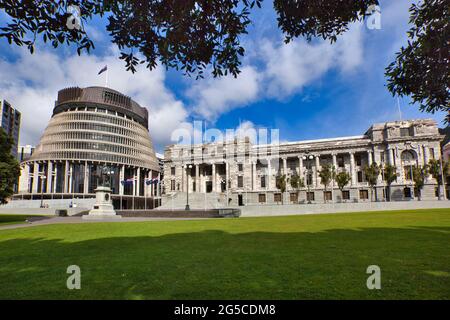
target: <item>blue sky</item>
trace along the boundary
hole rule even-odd
[[[129,95],[142,105],[149,108],[150,115],[149,128],[157,149],[160,153],[166,144],[171,144],[171,134],[180,127],[192,131],[192,120],[203,120],[208,128],[228,129],[241,127],[250,128],[271,128],[280,130],[280,139],[289,141],[363,134],[371,124],[399,119],[396,99],[392,97],[385,87],[384,69],[392,60],[402,44],[406,44],[406,31],[408,27],[408,8],[411,1],[403,0],[381,1],[381,30],[369,30],[363,22],[352,25],[349,31],[334,44],[318,40],[308,43],[301,38],[288,45],[283,45],[283,36],[276,23],[276,16],[271,1],[265,1],[262,9],[255,9],[249,35],[242,38],[246,51],[241,73],[237,79],[230,77],[215,79],[209,77],[199,80],[188,78],[176,71],[159,67],[152,71],[142,68],[134,75],[124,70],[123,64],[117,57],[118,51],[110,42],[102,20],[95,19],[86,26],[88,34],[93,38],[97,48],[89,55],[77,56],[74,48],[62,47],[56,50],[42,43],[38,46],[35,55],[30,55],[24,48],[10,47],[5,40],[0,40],[0,96],[8,100],[24,113],[20,144],[36,144],[50,117],[57,91],[66,86],[76,86],[104,85],[105,78],[96,74],[104,65],[108,65],[110,87]],[[426,114],[419,112],[417,106],[410,106],[408,97],[400,100],[403,119],[424,118],[434,118],[441,127],[444,114]],[[5,21],[5,16],[0,12],[0,25]]]

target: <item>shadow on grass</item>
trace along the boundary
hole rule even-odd
[[[77,242],[43,239],[15,239],[0,242],[0,299],[22,298],[41,299],[219,299],[430,299],[450,299],[450,227],[423,228],[372,228],[353,230],[331,230],[314,233],[278,233],[260,232],[233,234],[215,230],[200,232],[172,234],[156,237],[147,236],[102,238]],[[382,290],[368,290],[366,286],[367,277],[366,270],[369,265],[381,266],[382,278]],[[81,267],[81,290],[70,290],[66,289],[67,267],[75,264]]]

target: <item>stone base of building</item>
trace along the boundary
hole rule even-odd
[[[83,215],[82,218],[84,220],[112,220],[121,219],[122,217],[121,215],[117,215],[114,211],[114,214],[102,214],[96,213],[98,214],[93,214],[89,213],[88,215]]]

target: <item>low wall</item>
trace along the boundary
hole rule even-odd
[[[55,208],[8,208],[0,207],[0,214],[13,214],[34,215],[55,215]],[[63,209],[67,210],[67,214],[70,216],[77,214],[90,209],[76,207],[78,208],[65,208]]]
[[[389,210],[427,209],[438,208],[450,208],[450,200],[443,200],[441,201],[410,201],[388,202],[347,203],[310,204],[300,204],[296,205],[291,204],[281,205],[251,205],[240,207],[242,217],[263,216],[278,216],[287,215],[310,214],[349,212],[380,211]]]

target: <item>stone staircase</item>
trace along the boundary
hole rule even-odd
[[[226,207],[226,195],[219,193],[201,193],[189,192],[189,202],[190,208],[195,210],[213,209],[217,209]],[[186,205],[186,200],[187,194],[184,192],[176,192],[168,194],[162,196],[162,205],[156,209],[159,210],[184,210]]]

